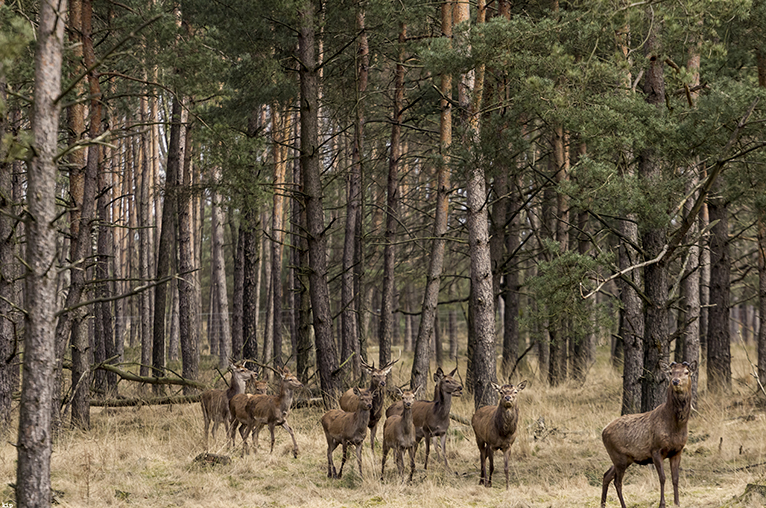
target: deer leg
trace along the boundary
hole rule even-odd
[[[415,447],[411,445],[408,449],[408,452],[410,460],[410,470],[409,481],[412,482],[414,474],[415,468]]]
[[[623,495],[622,490],[622,482],[624,475],[626,466],[624,467],[620,467],[615,469],[614,482],[615,488],[617,491],[618,497],[622,508],[626,508],[626,506]]]
[[[615,467],[611,466],[604,475],[602,487],[601,508],[605,508],[608,489],[609,484],[611,483],[614,478],[615,474]]]
[[[347,457],[347,450],[348,446],[346,442],[343,442],[342,447],[342,461],[340,470],[337,475],[337,479],[341,479],[342,475],[342,473]]]
[[[652,453],[653,462],[657,471],[658,476],[660,484],[660,501],[659,508],[665,508],[664,488],[665,482],[666,477],[665,476],[663,464],[663,459],[658,450]]]
[[[506,484],[506,490],[510,489],[509,488],[509,467],[510,449],[510,445],[507,450],[504,453],[504,468]]]
[[[376,423],[371,427],[370,428],[370,442],[371,450],[374,456],[375,446],[375,442],[377,427],[377,423]]]
[[[399,475],[402,476],[404,475],[404,470],[403,451],[402,449],[397,447],[397,448],[395,452],[397,468]]]
[[[389,448],[384,440],[382,449],[382,453],[383,457],[382,456],[381,475],[381,481],[383,480],[384,476],[385,464],[387,459],[388,451],[389,453]]]
[[[424,469],[426,469],[427,470],[429,454],[430,453],[431,435],[429,434],[424,436],[425,444],[426,448],[425,455]]]
[[[494,471],[494,451],[488,443],[486,446],[487,450],[487,454],[489,465],[488,477],[485,482],[486,487],[491,487],[492,483],[492,478]]]
[[[451,473],[451,469],[448,463],[448,461],[446,451],[446,440],[447,438],[446,433],[441,436],[441,452],[443,456],[444,461],[447,472]]]
[[[337,476],[336,470],[333,461],[332,455],[334,450],[338,445],[338,443],[328,439],[328,449],[327,453],[328,463],[328,478],[336,478]]]
[[[479,485],[486,485],[486,444],[483,443],[479,445],[480,457],[480,478]]]
[[[270,439],[271,437],[270,448],[270,454],[272,454],[275,441],[275,423],[269,423]]]
[[[298,454],[298,447],[295,436],[293,431],[286,421],[282,422],[282,427],[288,432],[292,439],[293,443],[293,454],[294,458],[297,458]]]
[[[679,469],[681,458],[681,452],[680,452],[669,459],[671,470],[671,476],[673,485],[674,493],[674,506],[680,506],[678,486],[679,480]]]
[[[363,441],[356,445],[356,453],[360,479],[362,478],[362,457]]]

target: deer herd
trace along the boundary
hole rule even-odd
[[[681,455],[687,440],[687,425],[691,409],[691,378],[697,367],[697,361],[663,365],[663,372],[668,381],[667,400],[654,410],[645,413],[620,416],[604,428],[601,439],[613,464],[603,476],[601,507],[605,507],[609,483],[613,481],[621,507],[626,507],[622,491],[622,481],[626,468],[633,463],[655,465],[660,483],[660,508],[665,508],[663,460],[669,458],[674,494],[674,505],[679,506],[678,480]],[[214,439],[218,425],[222,423],[227,427],[229,445],[234,448],[237,429],[242,439],[242,456],[249,453],[248,438],[252,436],[257,450],[260,430],[268,425],[273,453],[275,428],[278,424],[290,434],[293,444],[293,456],[297,458],[298,448],[294,433],[287,421],[295,391],[304,386],[287,368],[272,369],[278,375],[279,391],[278,395],[268,395],[268,382],[257,380],[257,372],[245,368],[245,361],[230,364],[231,380],[228,390],[208,390],[201,395],[206,448],[209,430]],[[416,400],[423,386],[408,391],[394,386],[398,399],[386,409],[383,432],[381,474],[383,478],[388,453],[392,450],[400,477],[405,478],[404,453],[409,456],[408,480],[412,481],[415,469],[415,454],[420,442],[425,439],[425,468],[427,471],[431,439],[440,437],[439,448],[447,472],[451,472],[445,449],[452,398],[462,395],[462,386],[455,376],[457,368],[447,375],[439,367],[433,376],[435,384],[433,401]],[[327,476],[334,479],[341,479],[349,446],[355,446],[359,474],[362,475],[362,449],[369,428],[371,448],[374,454],[377,427],[383,415],[386,381],[397,359],[378,368],[361,361],[370,378],[370,388],[351,388],[340,397],[338,409],[330,409],[320,419],[327,443]],[[498,396],[498,405],[481,407],[474,414],[471,421],[480,457],[480,485],[491,487],[494,468],[494,451],[503,451],[506,491],[509,487],[509,451],[518,433],[519,416],[518,395],[527,385],[527,380],[516,384],[492,385]],[[332,453],[339,445],[343,448],[340,470],[336,469]],[[254,393],[245,393],[246,382],[254,381]],[[489,472],[485,467],[488,458]]]

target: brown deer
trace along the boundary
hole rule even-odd
[[[432,378],[436,381],[435,393],[435,401],[414,401],[413,406],[413,422],[416,428],[416,452],[421,439],[425,438],[426,450],[424,468],[427,469],[431,437],[441,437],[441,450],[447,471],[451,471],[447,458],[446,449],[446,435],[450,422],[449,415],[453,396],[458,397],[462,395],[462,385],[453,377],[457,370],[456,368],[446,376],[440,366]],[[400,401],[391,405],[386,412],[387,418],[397,415],[401,415],[403,411],[403,405]]]
[[[374,454],[374,442],[376,437],[377,427],[382,415],[383,404],[385,396],[386,379],[393,366],[400,359],[398,358],[377,369],[374,364],[368,365],[364,360],[360,360],[363,367],[369,372],[371,377],[369,390],[371,391],[373,397],[372,408],[368,425],[370,432],[370,445]],[[339,403],[342,410],[349,412],[356,412],[359,398],[354,394],[354,389],[348,389],[341,397]]]
[[[238,394],[244,393],[247,381],[254,377],[256,373],[248,369],[244,365],[244,361],[237,364],[230,363],[229,368],[231,375],[230,385],[227,390],[213,389],[207,390],[201,394],[200,400],[204,421],[205,443],[205,448],[208,448],[208,434],[211,421],[213,424],[211,432],[213,439],[215,439],[216,430],[220,423],[228,424],[230,417],[229,402],[231,398]]]
[[[270,453],[272,453],[275,440],[274,430],[276,425],[281,425],[291,436],[293,443],[293,456],[297,458],[298,448],[294,433],[286,420],[292,402],[294,390],[304,386],[285,366],[281,371],[277,370],[281,378],[279,394],[274,396],[264,395],[237,395],[230,400],[231,426],[229,430],[232,448],[234,444],[237,427],[243,440],[243,456],[249,453],[249,449],[247,441],[248,436],[253,432],[256,450],[258,446],[259,434],[263,426],[268,425],[271,439]]]
[[[626,507],[622,492],[622,481],[626,468],[634,462],[643,465],[654,463],[660,482],[660,508],[665,508],[664,488],[665,478],[663,463],[665,458],[669,458],[674,494],[674,505],[679,506],[678,482],[680,461],[687,439],[687,425],[691,410],[691,377],[697,366],[697,362],[679,364],[674,362],[670,366],[663,369],[669,380],[666,401],[655,409],[646,413],[625,415],[616,419],[606,426],[602,433],[602,440],[613,463],[604,475],[601,502],[601,508],[605,507],[609,483],[613,480],[621,506]]]
[[[410,460],[410,470],[409,481],[412,481],[415,468],[415,462],[414,458],[416,439],[416,432],[412,416],[412,408],[418,389],[414,391],[403,391],[397,387],[402,400],[403,411],[401,415],[393,415],[385,420],[383,431],[383,438],[381,480],[384,476],[385,464],[389,450],[393,448],[399,475],[404,476],[403,452],[407,450]]]
[[[526,386],[527,382],[523,381],[516,386],[509,384],[501,386],[494,383],[492,385],[499,395],[499,400],[497,406],[485,406],[478,409],[474,414],[471,421],[480,453],[480,460],[481,474],[479,484],[491,488],[492,478],[494,470],[494,451],[502,450],[504,454],[504,468],[507,491],[509,487],[509,465],[510,449],[516,437],[519,418],[519,410],[516,400],[518,395]],[[485,461],[489,458],[489,475],[486,474]]]
[[[346,460],[348,445],[355,445],[360,478],[362,474],[362,451],[363,443],[367,433],[368,424],[372,407],[372,393],[367,389],[352,388],[359,401],[355,412],[348,412],[341,409],[334,409],[329,411],[322,416],[321,421],[327,441],[328,477],[340,480]],[[332,456],[333,452],[338,445],[342,445],[342,461],[340,471],[336,472]]]

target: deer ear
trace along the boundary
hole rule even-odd
[[[696,372],[698,365],[698,364],[697,360],[693,360],[688,366],[688,369],[690,373],[692,373]]]
[[[520,391],[526,388],[527,384],[527,382],[528,381],[524,380],[515,387]]]
[[[499,393],[501,391],[502,387],[496,383],[492,382],[494,383],[491,383],[492,387]]]
[[[433,377],[434,382],[438,382],[440,379],[444,377],[444,375],[443,371],[441,367],[440,366],[434,374]]]
[[[357,397],[361,397],[361,392],[359,388],[357,387],[353,387],[353,392]]]
[[[452,376],[454,376],[458,369],[458,367],[457,367],[452,371],[451,371],[449,375]]]

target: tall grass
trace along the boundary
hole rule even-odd
[[[204,466],[193,461],[203,450],[203,422],[199,404],[115,409],[93,408],[91,431],[63,430],[56,439],[52,461],[52,483],[61,506],[222,507],[241,506],[364,507],[377,506],[460,507],[464,506],[543,507],[598,507],[603,473],[611,464],[599,437],[603,427],[619,414],[621,391],[620,374],[609,366],[603,350],[584,383],[550,388],[534,376],[535,364],[527,365],[525,377],[531,383],[520,395],[520,433],[512,449],[511,488],[505,492],[502,476],[502,454],[497,454],[494,488],[488,489],[478,486],[479,456],[470,426],[452,421],[447,447],[454,475],[448,475],[434,446],[427,471],[423,470],[423,445],[416,456],[417,469],[412,484],[402,483],[393,466],[380,482],[380,441],[373,456],[365,440],[363,474],[360,478],[351,453],[340,482],[326,478],[326,444],[319,420],[324,410],[317,408],[294,409],[289,418],[299,443],[299,458],[292,459],[290,437],[279,427],[273,455],[268,453],[268,431],[262,431],[260,450],[242,458],[239,438],[236,450],[228,451],[224,434],[220,429],[209,452],[231,455],[231,464]],[[734,391],[724,396],[706,393],[704,371],[700,381],[701,395],[689,424],[690,436],[681,464],[680,501],[686,507],[763,507],[763,496],[743,496],[747,484],[766,482],[766,414],[741,346],[733,349]],[[629,507],[658,505],[659,483],[652,467],[632,465],[626,472],[624,494]],[[6,484],[15,482],[15,429],[11,430],[0,446],[0,502],[13,503],[13,490]],[[453,401],[453,413],[470,420],[474,405],[468,394]],[[409,366],[402,360],[393,371],[394,380],[401,384],[408,378]],[[619,506],[613,486],[609,492],[608,507]],[[341,450],[337,448],[334,461],[339,465]],[[132,389],[123,385],[121,391],[127,393]],[[668,473],[667,492],[672,489]]]

